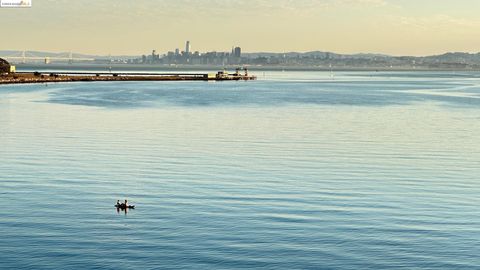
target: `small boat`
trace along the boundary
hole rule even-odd
[[[135,209],[135,205],[128,205],[126,200],[125,203],[119,203],[118,200],[116,205],[113,205],[118,209],[123,209],[121,210],[128,209]]]
[[[135,209],[135,207],[136,206],[132,205],[125,206],[125,204],[121,204],[119,205],[115,205],[116,208],[123,209]]]

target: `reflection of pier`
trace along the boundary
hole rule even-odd
[[[108,73],[78,72],[20,72],[7,74],[0,77],[0,84],[38,83],[59,82],[101,81],[225,81],[256,80],[256,76],[248,75],[247,70],[243,75],[238,72],[231,74],[224,71],[220,72],[211,74],[199,73]]]

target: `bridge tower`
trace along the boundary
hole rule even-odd
[[[22,63],[25,64],[26,62],[26,50],[23,50],[22,53]]]
[[[71,52],[69,52],[69,64],[72,64],[73,62],[73,53]]]

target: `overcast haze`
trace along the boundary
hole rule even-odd
[[[1,30],[0,50],[21,50],[70,51],[97,54],[143,54],[155,49],[161,53],[183,46],[186,39],[191,40],[193,50],[205,51],[210,50],[224,51],[236,44],[248,52],[264,51],[278,52],[323,50],[344,53],[374,52],[396,55],[428,55],[454,51],[477,52],[480,45],[480,20],[478,16],[480,1],[476,0],[280,0],[273,1],[261,0],[96,0],[33,0],[33,7],[24,9],[0,9],[0,22],[8,27]]]

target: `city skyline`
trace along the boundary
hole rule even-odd
[[[377,53],[393,55],[433,55],[452,51],[477,52],[480,41],[480,23],[475,12],[480,8],[480,3],[474,0],[442,1],[425,0],[420,3],[410,0],[302,0],[292,1],[284,0],[272,1],[262,0],[232,1],[206,0],[193,2],[186,0],[139,0],[134,2],[105,0],[68,1],[35,0],[30,9],[0,9],[0,22],[7,24],[14,22],[14,26],[2,30],[4,36],[11,37],[8,42],[1,45],[0,50],[76,51],[89,54],[138,55],[155,47],[157,51],[166,52],[187,40],[192,40],[192,47],[199,51],[224,50],[234,44],[240,44],[244,52],[285,52],[294,51],[303,52],[319,50],[350,54],[355,53]]]

